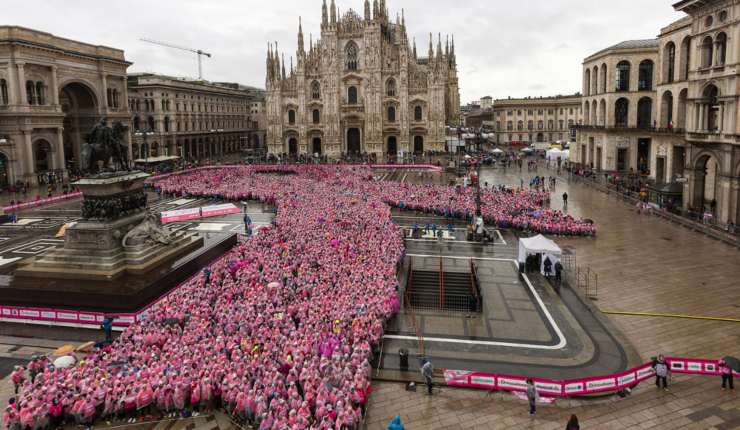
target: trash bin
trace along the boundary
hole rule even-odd
[[[404,348],[400,348],[398,354],[399,354],[400,370],[406,372],[404,371],[408,371],[409,365],[408,356],[408,352],[409,351]]]

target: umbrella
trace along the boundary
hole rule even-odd
[[[66,355],[56,359],[53,363],[54,367],[57,368],[66,368],[70,367],[74,365],[76,361],[75,357],[71,355]]]
[[[72,344],[67,344],[56,349],[53,353],[54,356],[63,356],[72,352],[76,349],[75,348]]]
[[[740,372],[740,360],[734,357],[730,356],[727,356],[723,358],[723,359],[729,368],[730,367],[733,371],[737,372]]]
[[[534,151],[533,149],[529,148],[525,148],[521,150],[521,152],[530,153]]]
[[[491,153],[500,154],[504,153],[504,151],[498,148],[496,148],[492,150]]]
[[[77,347],[76,350],[78,352],[90,352],[96,344],[97,343],[93,341],[89,341],[89,342],[84,343]]]

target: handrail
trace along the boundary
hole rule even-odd
[[[405,301],[407,305],[405,308],[405,312],[411,317],[412,324],[416,335],[418,339],[419,349],[419,353],[422,357],[424,354],[424,345],[423,336],[421,331],[418,326],[409,294],[409,290],[408,286],[412,285],[413,273],[412,269],[413,261],[411,258],[409,261],[409,265],[407,281],[407,287],[404,292]]]
[[[477,270],[473,261],[473,259],[470,260],[471,272],[471,290],[476,300],[476,311],[482,311],[482,296],[479,285],[477,277]]]
[[[444,276],[442,259],[440,256],[439,263],[439,270],[440,276],[439,280],[440,288],[440,310],[441,310],[445,309],[444,294]]]

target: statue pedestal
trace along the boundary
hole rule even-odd
[[[150,175],[140,172],[106,174],[83,179],[75,183],[83,193],[83,219],[66,230],[64,246],[47,252],[37,257],[30,264],[19,266],[15,276],[25,277],[96,280],[112,280],[126,274],[139,275],[146,273],[158,266],[202,246],[203,240],[195,234],[180,232],[168,236],[168,245],[144,237],[133,246],[123,246],[123,239],[130,231],[145,222],[147,217],[144,181]]]

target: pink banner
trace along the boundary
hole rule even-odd
[[[184,221],[188,220],[197,219],[201,217],[200,210],[199,208],[191,208],[189,209],[184,209],[169,211],[165,211],[161,213],[161,222],[164,224],[172,222],[180,221]]]
[[[608,375],[562,381],[539,378],[532,378],[540,396],[559,397],[577,396],[613,392],[626,388],[632,387],[638,383],[654,377],[655,373],[651,362],[620,373]],[[444,370],[445,384],[452,386],[475,389],[498,390],[517,392],[526,391],[526,377],[470,371]],[[671,372],[685,374],[719,375],[719,360],[715,360],[688,358],[665,358]],[[736,376],[740,374],[733,372]]]
[[[8,212],[42,206],[44,205],[51,204],[65,200],[76,198],[82,196],[82,192],[77,192],[49,198],[40,199],[29,202],[6,206],[2,208],[4,212]]]
[[[202,212],[202,217],[210,217],[224,215],[229,214],[240,213],[241,210],[232,204],[220,204],[222,205],[205,206],[201,208]]]

